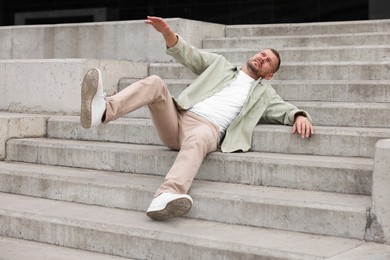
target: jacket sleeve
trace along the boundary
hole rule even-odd
[[[285,101],[277,94],[275,90],[268,94],[271,96],[270,101],[266,110],[262,117],[260,118],[259,123],[277,123],[287,125],[293,125],[295,121],[295,113],[301,113],[308,118],[311,123],[312,121],[310,115],[306,111],[299,109],[295,106]]]
[[[181,36],[177,35],[178,39],[177,44],[173,47],[167,49],[166,53],[171,56],[177,61],[181,64],[189,68],[195,74],[199,75],[211,65],[215,59],[216,59],[221,55],[206,52],[199,50],[184,40]]]

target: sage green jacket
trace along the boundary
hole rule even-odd
[[[221,148],[221,152],[247,151],[251,148],[252,134],[257,123],[276,123],[288,125],[293,125],[295,119],[294,117],[297,112],[302,112],[311,121],[309,114],[306,111],[300,110],[295,106],[284,101],[269,84],[263,83],[261,79],[257,79],[253,84],[244,105],[239,114],[227,129],[224,140],[222,141]],[[190,108],[195,104],[213,95],[225,87],[235,78],[238,73],[239,69],[220,55],[199,50],[187,43],[182,37],[178,35],[178,41],[175,46],[167,49],[167,54],[175,58],[178,62],[187,67],[193,72],[198,75],[197,79],[184,90],[180,94],[175,100],[178,108],[186,110]]]

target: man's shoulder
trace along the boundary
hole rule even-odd
[[[264,89],[264,91],[268,92],[269,93],[276,93],[276,91],[269,82],[264,82],[264,80],[262,80],[258,83],[258,87],[259,86]]]

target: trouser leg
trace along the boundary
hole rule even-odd
[[[118,118],[143,106],[147,105],[151,114],[151,117],[161,141],[171,149],[179,150],[176,160],[167,174],[164,182],[157,191],[156,195],[165,192],[184,194],[188,192],[193,180],[201,165],[205,156],[209,153],[217,149],[219,140],[219,131],[218,126],[205,119],[190,112],[182,111],[178,112],[166,85],[158,76],[150,76],[131,85],[113,96],[106,98],[107,103],[105,120],[105,124]]]
[[[173,149],[179,149],[178,136],[179,131],[178,112],[167,87],[160,77],[153,75],[136,82],[114,95],[106,98],[107,103],[106,114],[104,122],[105,124],[129,113],[143,106],[147,105],[151,113],[151,117],[160,138],[164,144]]]
[[[181,112],[180,117],[180,124],[181,128],[180,133],[180,141],[181,147],[175,161],[170,170],[166,175],[164,183],[160,186],[155,195],[156,196],[163,192],[186,194],[189,190],[194,178],[207,154],[216,150],[219,142],[219,131],[218,126],[190,112]]]

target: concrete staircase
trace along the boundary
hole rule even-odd
[[[8,106],[0,116],[4,158],[0,163],[0,259],[169,259],[390,259],[390,246],[385,233],[380,233],[374,224],[381,224],[372,213],[374,197],[373,174],[379,164],[377,141],[390,138],[390,44],[390,20],[376,21],[306,24],[231,26],[223,27],[225,37],[208,35],[202,42],[203,49],[222,54],[238,65],[262,48],[273,47],[281,51],[282,67],[271,83],[283,98],[309,111],[314,121],[316,135],[304,140],[291,134],[291,126],[258,125],[254,131],[252,152],[226,154],[215,152],[207,156],[190,191],[195,206],[186,217],[163,222],[150,221],[144,213],[177,153],[162,146],[155,132],[146,109],[141,109],[105,126],[87,130],[81,128],[78,115],[79,102],[79,87],[84,71],[91,66],[101,66],[108,91],[114,93],[149,73],[160,75],[167,83],[172,93],[177,95],[195,76],[185,68],[173,62],[151,60],[141,64],[103,60],[99,57],[40,57],[28,62],[19,59],[2,61],[2,68],[9,73],[5,85],[23,89],[23,82],[29,86],[46,84],[46,90],[54,88],[56,103],[39,101],[48,97],[28,88],[24,101],[12,101],[11,90],[3,100]],[[56,97],[64,93],[64,102]],[[99,25],[112,27],[109,22]],[[133,71],[126,74],[125,66]],[[201,23],[198,27],[210,25]]]

